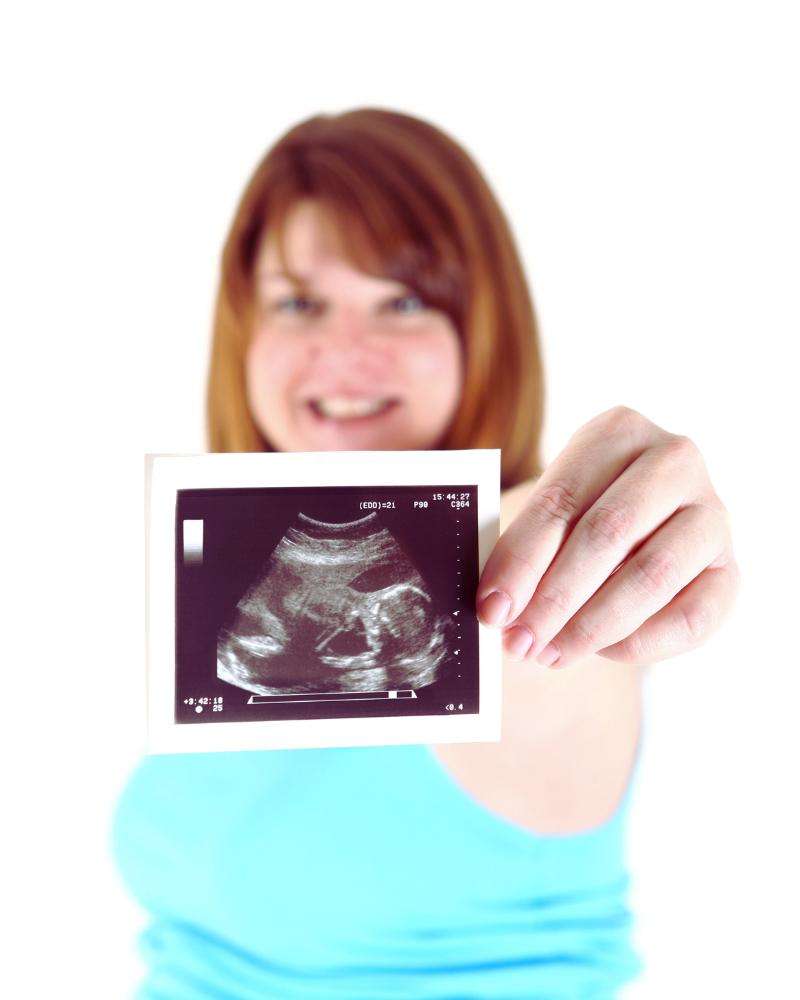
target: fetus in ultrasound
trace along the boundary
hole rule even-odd
[[[384,690],[424,687],[436,681],[447,651],[448,619],[437,611],[426,583],[389,530],[378,522],[377,512],[347,523],[327,523],[298,513],[295,523],[289,527],[255,579],[238,602],[234,613],[217,634],[217,676],[222,680],[257,694]]]

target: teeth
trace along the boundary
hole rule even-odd
[[[332,397],[331,398],[315,400],[312,404],[325,416],[335,418],[345,418],[365,416],[373,414],[385,409],[391,401],[389,398],[379,399],[356,399]]]

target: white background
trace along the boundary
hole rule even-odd
[[[797,431],[800,238],[798,127],[798,26],[793,4],[419,2],[400,3],[234,3],[27,4],[2,25],[0,63],[5,101],[2,198],[4,504],[2,554],[5,593],[3,898],[10,915],[3,980],[14,996],[128,997],[141,972],[133,943],[142,916],[122,891],[106,850],[112,803],[140,751],[143,732],[143,452],[203,450],[202,408],[212,301],[220,248],[238,195],[257,159],[287,127],[314,113],[375,104],[424,116],[461,141],[480,163],[510,218],[538,303],[549,380],[545,457],[552,459],[581,421],[622,402],[699,444],[719,493],[731,511],[744,583],[735,614],[704,649],[657,666],[647,688],[647,737],[630,838],[639,944],[648,968],[630,998],[797,996],[797,796]]]

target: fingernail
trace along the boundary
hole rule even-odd
[[[533,644],[533,634],[530,629],[523,625],[515,625],[508,630],[504,635],[504,648],[507,653],[514,657],[522,659]]]
[[[502,591],[494,590],[481,600],[478,605],[478,614],[485,624],[493,626],[501,625],[507,620],[511,607],[511,598]]]
[[[556,646],[551,643],[544,648],[537,658],[537,661],[544,666],[550,666],[558,660],[560,653]]]

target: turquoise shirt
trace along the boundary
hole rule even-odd
[[[534,834],[482,806],[453,779],[426,745],[145,756],[130,778],[116,807],[112,840],[116,862],[131,893],[153,915],[139,942],[149,971],[136,996],[141,1000],[438,1000],[537,998],[611,998],[642,966],[631,944],[624,848],[625,820],[634,779],[611,819],[586,833],[564,836]]]

